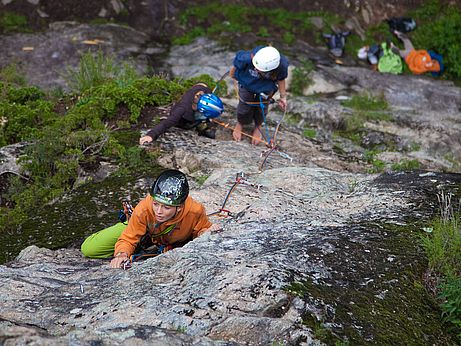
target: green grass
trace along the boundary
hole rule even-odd
[[[303,133],[304,137],[314,139],[316,137],[317,133],[315,129],[311,128],[305,128],[303,131]]]
[[[293,95],[298,96],[302,96],[304,89],[310,86],[313,82],[312,78],[310,78],[310,74],[315,68],[314,64],[309,60],[303,60],[300,65],[294,68],[292,74],[292,80],[290,86],[290,90]]]
[[[429,0],[420,8],[410,13],[415,19],[419,25],[417,29],[411,33],[411,38],[415,47],[421,49],[433,49],[439,52],[443,57],[446,69],[445,76],[448,78],[461,79],[461,41],[459,40],[461,29],[461,14],[459,8],[454,5],[447,5],[438,0]]]
[[[195,179],[198,185],[201,186],[202,186],[209,177],[209,175],[203,175],[199,176]]]
[[[83,54],[77,68],[76,69],[68,68],[65,76],[64,76],[70,89],[76,92],[82,93],[94,87],[100,86],[107,82],[115,80],[119,85],[128,85],[130,84],[139,77],[133,66],[128,63],[120,63],[115,61],[114,57],[105,55],[100,50],[94,55],[90,50],[87,53]]]
[[[403,160],[397,163],[395,163],[391,165],[391,169],[394,171],[407,171],[416,170],[420,168],[421,166],[420,162],[418,160],[414,159],[410,160]]]
[[[4,82],[11,85],[20,86],[25,86],[26,84],[26,80],[24,75],[20,72],[19,67],[15,64],[9,64],[0,69],[0,81]]]
[[[343,101],[342,106],[349,107],[355,110],[370,111],[375,111],[386,110],[390,107],[387,102],[383,96],[375,97],[365,93],[363,94],[359,94],[355,95],[350,99]]]
[[[351,99],[343,101],[342,105],[346,107],[350,107],[353,111],[351,115],[347,115],[344,120],[344,125],[342,130],[338,132],[341,136],[351,139],[355,143],[360,143],[360,132],[364,127],[364,123],[367,121],[392,121],[392,117],[388,110],[389,106],[384,96],[372,96],[366,93],[364,94],[360,94],[354,95]]]
[[[327,26],[336,25],[343,22],[343,19],[339,16],[320,11],[312,12],[303,11],[301,12],[291,12],[281,8],[253,7],[248,7],[240,5],[228,4],[223,4],[219,2],[211,3],[198,6],[192,6],[188,8],[180,14],[179,19],[181,24],[186,27],[186,34],[176,37],[173,41],[174,44],[187,44],[197,37],[202,36],[209,36],[216,39],[221,39],[229,33],[237,34],[242,34],[253,32],[257,34],[259,38],[264,39],[271,37],[276,37],[287,44],[292,45],[299,39],[312,34],[313,26],[310,19],[314,16],[322,17]],[[269,24],[260,25],[262,18]]]
[[[26,32],[31,32],[28,21],[26,17],[12,12],[6,11],[0,17],[0,33]]]
[[[386,163],[385,162],[381,160],[376,158],[376,155],[379,154],[379,151],[371,150],[366,150],[363,155],[363,159],[368,163],[372,165],[372,168],[368,169],[369,173],[378,173],[383,171],[386,165]]]
[[[439,217],[434,220],[430,226],[426,228],[426,232],[422,237],[422,243],[428,259],[428,263],[430,272],[437,277],[440,283],[437,288],[443,320],[449,323],[451,329],[458,335],[458,340],[461,344],[461,221],[459,212],[459,208],[461,201],[458,201],[458,211],[453,207],[452,202],[453,195],[442,193],[439,195],[440,207],[441,212]]]

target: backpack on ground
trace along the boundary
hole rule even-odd
[[[380,72],[387,73],[398,74],[402,73],[403,69],[403,65],[401,57],[397,54],[393,52],[390,46],[386,43],[382,43],[381,47],[382,47],[383,54],[380,58],[378,64],[378,71]]]
[[[416,24],[415,20],[409,17],[393,17],[385,21],[389,24],[389,28],[392,33],[395,31],[406,33],[412,31],[416,28]]]
[[[432,76],[436,77],[440,77],[444,71],[445,67],[444,69],[443,59],[442,55],[433,50],[429,50],[427,51],[431,58],[432,59],[438,61],[440,67],[440,71],[436,72],[431,72]]]
[[[323,34],[323,36],[326,40],[327,45],[332,55],[336,57],[341,57],[343,54],[345,46],[345,37],[349,36],[351,32],[347,31],[346,32],[342,32],[333,34]]]

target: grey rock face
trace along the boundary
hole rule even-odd
[[[392,244],[395,233],[383,231],[381,224],[404,225],[409,217],[425,217],[431,213],[432,206],[421,209],[422,202],[439,187],[447,183],[448,177],[423,174],[377,176],[335,172],[326,169],[305,167],[272,154],[269,165],[260,172],[258,158],[263,149],[229,141],[214,141],[174,129],[159,140],[163,148],[176,144],[164,154],[181,169],[188,172],[188,161],[195,162],[193,176],[209,175],[200,188],[191,180],[193,197],[205,204],[209,213],[219,209],[237,174],[243,172],[243,179],[229,198],[226,208],[234,213],[234,218],[211,218],[223,226],[223,231],[204,235],[185,245],[155,258],[136,263],[127,271],[108,269],[108,261],[84,259],[77,249],[46,250],[32,246],[25,249],[14,262],[0,267],[0,297],[2,302],[0,338],[12,343],[33,342],[59,345],[71,340],[83,344],[102,342],[109,345],[127,344],[266,345],[278,342],[306,345],[322,344],[313,337],[313,330],[303,323],[306,314],[313,314],[320,320],[331,321],[340,307],[327,297],[300,296],[293,293],[293,283],[311,282],[327,291],[342,292],[336,299],[351,299],[354,304],[360,304],[371,294],[390,300],[385,293],[396,288],[403,279],[400,272],[412,267],[413,250],[398,251]],[[351,289],[362,293],[354,298],[345,297]],[[184,160],[185,152],[180,146],[181,142],[187,146],[188,160]],[[344,328],[337,322],[332,328]],[[366,322],[359,319],[355,323],[359,325]],[[434,341],[437,336],[427,336]]]

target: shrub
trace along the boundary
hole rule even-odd
[[[40,89],[28,87],[18,88],[6,83],[0,83],[0,87],[3,92],[0,96],[0,131],[1,145],[27,140],[28,144],[19,162],[22,169],[21,176],[13,176],[8,183],[8,190],[2,196],[12,208],[1,208],[0,230],[16,227],[31,216],[34,210],[50,202],[75,187],[77,179],[85,164],[89,163],[93,165],[102,160],[107,160],[119,163],[120,169],[118,174],[129,174],[136,170],[137,172],[152,170],[156,160],[156,153],[147,151],[137,146],[138,132],[128,141],[124,142],[122,136],[112,130],[114,125],[135,123],[145,105],[161,105],[168,104],[179,98],[188,87],[194,84],[196,80],[170,81],[158,76],[133,79],[135,75],[121,74],[104,75],[97,73],[82,81],[81,87],[84,93],[72,96],[77,102],[69,103],[70,107],[65,115],[58,115],[53,111],[54,105]],[[90,69],[82,68],[82,71],[89,71],[104,60],[102,56],[94,59],[87,56],[82,58],[81,67],[89,61]],[[205,75],[198,78],[212,86],[217,83],[209,76]],[[120,105],[126,106],[130,113],[119,112]],[[108,67],[105,71],[113,71]]]
[[[290,90],[293,95],[302,96],[305,88],[306,88],[313,83],[312,78],[310,78],[310,74],[314,69],[314,64],[309,60],[304,60],[300,66],[294,68],[292,74],[292,80],[290,86]]]
[[[406,171],[419,169],[421,165],[419,161],[415,159],[411,159],[413,160],[404,160],[398,163],[395,163],[391,165],[391,169],[395,171]]]
[[[109,81],[115,81],[118,85],[123,86],[131,84],[138,76],[134,68],[127,62],[121,64],[115,61],[113,57],[104,55],[100,49],[95,56],[91,51],[89,51],[82,55],[77,69],[68,68],[64,77],[71,90],[82,93],[94,87],[100,86]]]
[[[19,32],[29,32],[31,31],[28,25],[27,17],[11,12],[6,11],[0,18],[0,31],[4,33]]]
[[[216,1],[205,5],[193,6],[186,9],[180,16],[180,21],[187,31],[183,36],[173,39],[173,44],[186,44],[191,42],[195,38],[201,36],[210,36],[216,39],[221,39],[226,40],[226,33],[245,33],[252,32],[259,33],[259,37],[277,37],[287,44],[293,44],[296,40],[305,36],[310,36],[312,29],[311,17],[315,16],[321,17],[327,25],[335,25],[341,22],[341,18],[338,16],[319,11],[315,12],[291,12],[281,8],[254,7],[246,7],[241,5],[231,4],[224,4]],[[261,18],[266,18],[273,29],[269,30],[260,26]]]
[[[16,64],[10,64],[0,69],[0,81],[2,81],[6,83],[7,84],[18,86],[25,86],[26,84],[26,80],[24,76],[19,70]]]

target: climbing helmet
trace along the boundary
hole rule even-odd
[[[214,94],[210,93],[202,94],[197,104],[197,110],[201,113],[207,118],[215,118],[220,116],[224,110],[223,103],[219,97]]]
[[[258,50],[252,58],[252,62],[256,69],[262,72],[267,72],[275,69],[279,66],[280,62],[280,55],[279,51],[275,48],[270,46],[266,46]]]
[[[179,206],[184,203],[189,193],[189,187],[187,179],[185,175],[181,172],[177,170],[166,170],[158,176],[151,188],[150,193],[154,200],[160,203],[165,204],[171,206]]]

